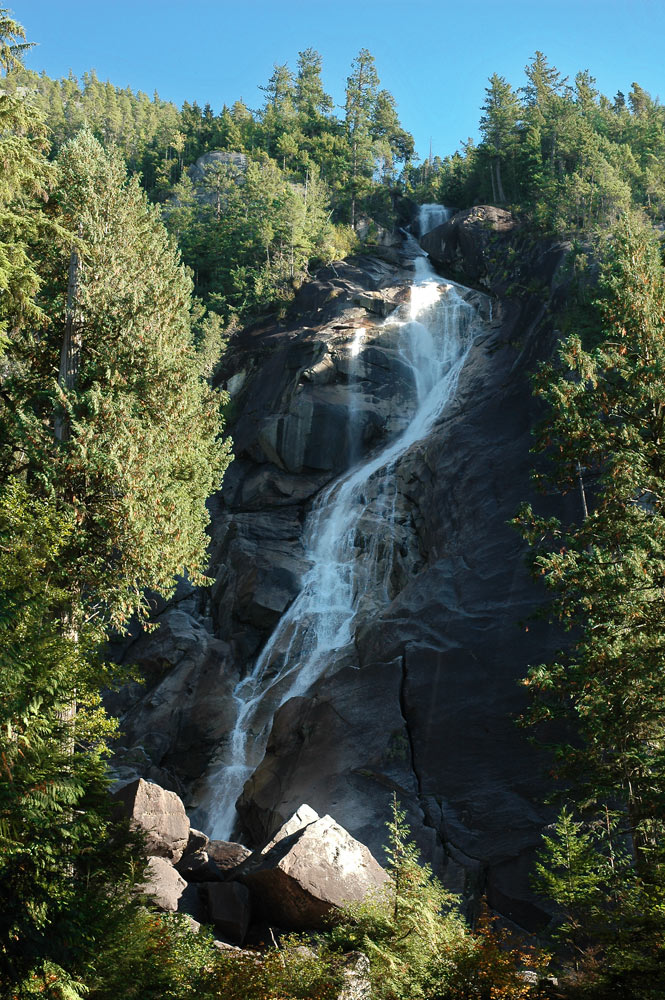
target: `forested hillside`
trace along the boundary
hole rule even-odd
[[[263,87],[263,107],[253,111],[240,99],[214,113],[210,105],[184,104],[181,110],[161,99],[100,82],[94,72],[57,81],[17,68],[2,83],[6,94],[18,94],[36,108],[47,128],[52,156],[85,125],[104,145],[117,147],[131,173],[138,173],[150,200],[163,205],[166,225],[177,238],[184,259],[193,272],[196,294],[228,319],[231,314],[247,316],[288,300],[309,269],[346,255],[356,244],[354,225],[362,213],[389,229],[395,221],[400,175],[414,156],[413,138],[401,126],[393,96],[381,86],[372,55],[363,48],[350,69],[342,117],[323,87],[321,56],[309,48],[298,55],[296,73],[279,64]],[[202,154],[215,150],[242,155],[233,162],[210,160],[193,183],[188,170]]]
[[[321,55],[309,47],[263,82],[261,106],[175,104],[99,80],[94,72],[57,81],[24,68],[25,34],[8,10],[0,9],[0,897],[0,991],[9,1000],[167,1000],[332,1000],[349,997],[346,958],[360,949],[372,960],[365,995],[380,1000],[657,999],[665,986],[665,824],[664,663],[665,498],[665,277],[662,236],[665,219],[665,109],[636,83],[611,99],[599,93],[588,70],[568,81],[537,51],[520,86],[491,75],[480,116],[480,143],[421,162],[369,50],[362,48],[349,68],[343,108],[336,108],[323,83]],[[420,861],[396,797],[388,830],[387,894],[347,909],[318,937],[261,940],[261,954],[220,949],[205,928],[195,935],[183,915],[156,913],[142,894],[146,844],[110,806],[108,761],[119,729],[101,699],[134,676],[108,660],[108,641],[157,626],[154,616],[180,585],[208,586],[209,498],[219,490],[232,453],[229,398],[214,377],[230,339],[257,319],[285,322],[297,291],[322,267],[334,296],[335,262],[361,251],[387,260],[419,205],[427,201],[466,211],[482,204],[505,210],[506,238],[481,216],[483,272],[472,280],[504,305],[522,295],[538,321],[569,334],[553,359],[532,368],[543,422],[536,428],[537,480],[547,497],[579,496],[582,513],[569,523],[527,503],[513,514],[534,574],[548,589],[543,619],[566,636],[565,648],[522,680],[533,699],[521,722],[555,755],[550,777],[560,817],[548,830],[534,870],[534,884],[553,920],[537,941],[499,926],[477,898],[469,927],[461,905]],[[552,251],[566,256],[565,308],[542,277],[520,286],[523,261]],[[437,228],[442,245],[473,216]],[[367,312],[387,305],[370,287]],[[300,366],[313,384],[331,374]],[[499,348],[522,351],[515,337]],[[415,753],[399,744],[394,758]]]
[[[459,208],[481,203],[513,206],[534,223],[553,232],[588,233],[593,227],[609,225],[636,205],[642,207],[650,218],[659,222],[665,212],[665,108],[635,82],[626,96],[620,91],[612,99],[600,93],[588,69],[577,73],[573,82],[566,78],[538,51],[526,68],[524,84],[517,87],[495,73],[490,77],[479,123],[481,140],[477,145],[470,139],[461,151],[418,168],[430,198]]]

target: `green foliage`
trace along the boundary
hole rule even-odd
[[[330,933],[331,944],[347,949],[364,951],[370,961],[373,996],[386,999],[427,997],[441,990],[462,954],[472,947],[462,920],[453,908],[456,899],[445,891],[428,866],[419,864],[418,847],[410,840],[405,813],[393,798],[393,816],[388,824],[387,869],[390,878],[382,892],[347,907],[341,920],[334,925]]]
[[[662,704],[664,692],[661,666],[664,645],[662,579],[665,566],[665,513],[663,509],[662,464],[665,283],[657,245],[647,231],[620,226],[608,244],[601,278],[604,296],[599,305],[605,336],[599,346],[588,353],[574,334],[562,344],[559,364],[543,365],[536,376],[536,393],[548,404],[549,413],[539,432],[537,448],[552,455],[551,471],[542,481],[569,492],[591,485],[588,514],[581,522],[567,525],[538,516],[526,506],[517,521],[532,548],[532,565],[552,594],[551,616],[573,633],[573,643],[554,663],[533,668],[527,682],[536,696],[530,721],[562,717],[574,723],[583,740],[582,746],[560,745],[563,773],[572,779],[582,802],[626,801],[632,829],[637,843],[645,849],[663,820],[663,785]]]
[[[477,147],[470,140],[461,151],[440,161],[433,171],[431,163],[410,172],[417,197],[460,207],[481,203],[505,204],[527,216],[535,226],[554,232],[586,232],[611,226],[633,206],[643,206],[653,219],[662,219],[665,200],[663,153],[665,149],[665,109],[634,83],[629,106],[624,101],[612,103],[597,91],[594,78],[586,71],[578,73],[571,85],[539,51],[525,69],[526,85],[516,92],[505,79],[495,74],[490,79],[480,119],[481,142]]]
[[[105,935],[95,954],[88,954],[73,976],[54,962],[46,962],[24,978],[13,994],[17,1000],[45,997],[58,1000],[165,1000],[262,1000],[337,1000],[342,984],[343,961],[321,945],[315,951],[296,935],[282,939],[279,948],[270,948],[260,953],[242,953],[217,950],[210,930],[203,928],[194,934],[184,916],[176,914],[157,914],[133,903],[111,912],[105,926]]]
[[[543,836],[543,845],[535,871],[534,884],[540,893],[556,903],[564,916],[553,934],[557,940],[563,942],[574,955],[576,963],[588,946],[608,900],[606,889],[614,879],[613,869],[619,864],[619,859],[612,853],[607,858],[599,848],[598,840],[581,822],[575,821],[569,809],[564,806],[551,833]]]
[[[206,497],[218,485],[230,452],[221,438],[220,406],[225,400],[207,384],[223,341],[220,319],[198,307],[191,318],[191,282],[155,207],[150,206],[137,178],[127,180],[124,164],[85,129],[61,147],[56,164],[47,163],[43,123],[35,106],[18,95],[7,78],[8,92],[0,95],[0,149],[4,167],[0,183],[0,332],[4,351],[0,395],[0,551],[0,825],[0,981],[3,995],[71,998],[89,995],[105,948],[139,918],[130,890],[144,868],[140,842],[111,817],[105,759],[116,728],[101,709],[99,691],[118,675],[100,661],[98,651],[110,629],[147,610],[146,586],[168,595],[181,572],[201,582],[206,559]],[[5,65],[12,50],[1,50]]]
[[[202,188],[206,196],[204,201],[198,200],[190,180],[181,181],[176,190],[177,203],[165,210],[166,224],[181,244],[185,258],[195,269],[198,289],[203,297],[224,315],[255,313],[288,302],[312,265],[331,262],[347,249],[345,233],[330,222],[329,192],[321,180],[316,167],[311,168],[304,185],[297,185],[288,180],[279,165],[263,153],[250,158],[245,171],[228,164],[211,164],[206,170]]]
[[[11,18],[9,9],[0,7],[0,68],[6,72],[21,65],[22,57],[32,44],[25,41],[25,33],[22,26]]]
[[[3,771],[0,786],[0,983],[6,987],[39,968],[46,972],[56,966],[75,966],[80,955],[100,945],[109,912],[121,897],[136,849],[123,831],[111,823],[105,768],[106,742],[115,729],[99,705],[97,686],[104,671],[94,668],[99,632],[87,626],[74,642],[63,628],[59,616],[65,597],[51,574],[74,528],[71,515],[50,501],[35,500],[20,483],[5,488],[0,498],[0,667],[0,759]],[[68,710],[74,697],[79,705],[74,719]]]
[[[68,245],[42,247],[44,283],[42,301],[51,321],[38,338],[30,331],[15,336],[7,352],[10,373],[4,385],[8,404],[2,413],[4,466],[11,475],[19,448],[36,487],[67,502],[77,525],[61,555],[68,590],[85,614],[119,625],[145,608],[144,587],[168,594],[185,566],[193,579],[199,579],[205,563],[207,513],[204,500],[219,483],[228,455],[228,444],[219,441],[219,401],[201,378],[201,364],[188,329],[191,285],[155,209],[148,205],[136,179],[127,181],[122,164],[85,131],[64,147],[58,160],[59,184],[56,193],[59,224],[76,235]],[[72,312],[78,317],[71,337],[73,380],[69,386],[55,379]],[[71,270],[73,258],[78,269],[75,301],[71,301]],[[69,432],[58,435],[58,426],[65,425]]]
[[[52,174],[43,155],[46,149],[45,128],[42,120],[35,110],[16,98],[0,92],[0,161],[3,167],[0,173],[0,353],[5,344],[7,331],[30,322],[37,322],[45,318],[35,300],[40,281],[31,248],[32,241],[46,225],[40,207],[51,183]],[[0,17],[0,46],[2,43],[2,21]]]
[[[665,273],[654,234],[633,219],[616,226],[601,247],[600,297],[595,308],[600,334],[588,350],[574,333],[562,343],[558,360],[541,366],[534,380],[536,393],[547,405],[548,413],[538,430],[536,449],[549,457],[548,469],[536,478],[544,489],[579,495],[579,516],[572,524],[539,515],[526,504],[515,521],[531,548],[531,568],[549,590],[548,617],[569,633],[570,642],[553,661],[533,667],[524,682],[533,698],[525,720],[532,725],[557,721],[556,771],[581,819],[564,810],[538,869],[540,887],[558,903],[565,915],[559,934],[574,951],[580,974],[579,995],[650,997],[663,976],[655,971],[665,956],[662,918],[663,870],[660,844],[665,829],[664,658],[665,498],[662,442],[665,417]],[[639,962],[634,943],[640,934],[649,936],[648,958]],[[605,993],[608,982],[616,992]]]
[[[196,294],[228,320],[232,314],[255,315],[270,309],[281,310],[310,268],[343,256],[349,242],[341,226],[355,222],[356,209],[375,213],[382,224],[392,225],[399,169],[413,158],[413,138],[401,127],[393,95],[380,89],[372,55],[363,49],[354,63],[349,81],[344,121],[333,115],[333,102],[322,86],[320,54],[311,48],[299,53],[295,76],[287,65],[277,65],[263,91],[266,99],[260,111],[252,113],[241,100],[215,114],[209,106],[185,103],[180,111],[172,104],[99,81],[94,72],[57,81],[16,67],[5,80],[7,95],[28,92],[29,102],[46,122],[54,153],[86,127],[105,146],[114,145],[153,200],[163,204],[167,227],[176,235],[185,261],[194,276]],[[210,167],[201,192],[193,189],[187,168],[211,149],[246,154],[250,160],[247,175],[216,164]]]

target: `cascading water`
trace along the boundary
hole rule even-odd
[[[448,220],[451,214],[451,210],[441,205],[434,203],[428,203],[420,206],[418,217],[416,221],[418,234],[420,238],[435,228]]]
[[[407,237],[407,251],[416,258],[410,302],[403,305],[371,335],[394,338],[400,358],[412,377],[412,413],[400,434],[379,452],[362,461],[319,494],[305,526],[306,553],[311,567],[304,577],[300,593],[282,617],[251,671],[235,688],[236,722],[208,777],[204,810],[214,838],[230,838],[235,820],[235,804],[246,780],[263,757],[271,721],[277,708],[293,696],[303,694],[320,676],[352,654],[355,630],[367,611],[384,609],[396,594],[391,592],[398,498],[396,470],[401,459],[413,445],[425,438],[455,392],[458,378],[472,341],[477,314],[452,285],[437,276],[413,237]],[[424,205],[418,221],[420,234],[439,224],[448,211],[441,206]],[[349,354],[360,364],[365,330],[357,330]]]

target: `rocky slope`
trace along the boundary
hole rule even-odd
[[[370,605],[353,643],[303,695],[290,699],[276,712],[264,758],[245,785],[235,835],[251,846],[265,842],[305,800],[321,814],[329,813],[379,857],[391,793],[397,791],[425,856],[449,885],[476,898],[485,891],[492,906],[524,926],[538,928],[546,917],[528,889],[527,870],[548,814],[543,807],[547,769],[513,721],[523,705],[517,680],[556,640],[541,624],[519,625],[544,598],[523,569],[523,545],[507,522],[530,492],[530,429],[536,416],[527,376],[539,359],[550,354],[555,342],[554,318],[566,295],[565,246],[524,246],[507,213],[481,207],[458,215],[423,238],[423,245],[444,273],[490,294],[467,293],[486,320],[468,355],[455,396],[427,440],[410,449],[398,469],[398,528],[390,604],[377,610]],[[212,500],[211,589],[197,593],[183,586],[177,600],[161,611],[162,629],[131,644],[123,656],[146,667],[150,688],[125,692],[120,702],[127,749],[117,756],[122,774],[140,773],[185,794],[199,826],[209,827],[210,779],[232,723],[233,690],[296,595],[307,567],[301,530],[313,498],[342,471],[398,433],[407,392],[391,340],[382,339],[381,320],[407,295],[411,263],[395,246],[327,268],[302,288],[289,321],[247,329],[236,337],[221,377],[230,394],[235,457],[220,494]],[[351,360],[358,327],[364,327],[362,379],[353,375]]]

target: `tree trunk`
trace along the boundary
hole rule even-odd
[[[498,202],[497,201],[497,196],[494,170],[492,165],[490,165],[490,173],[492,188],[492,198],[494,203]]]
[[[58,385],[66,392],[76,387],[79,372],[82,341],[81,321],[78,298],[81,263],[77,250],[73,250],[70,258],[65,325],[61,352]],[[69,438],[70,430],[69,416],[65,412],[55,416],[55,439],[62,442]]]
[[[79,303],[81,260],[77,250],[73,249],[70,258],[64,333],[62,341],[58,383],[65,394],[76,388],[80,367],[82,343],[82,327]],[[77,710],[76,695],[75,693],[69,705],[57,712],[57,717],[68,725],[69,733],[66,740],[66,746],[70,755],[74,752],[74,722]],[[56,441],[63,442],[68,441],[71,431],[70,419],[65,409],[55,415],[54,430]],[[70,607],[63,615],[63,632],[74,644],[78,643],[78,631],[74,610]]]
[[[503,187],[501,172],[501,163],[499,157],[495,161],[496,185],[499,202],[503,204],[506,202],[506,198]]]
[[[355,228],[355,218],[356,196],[357,159],[357,142],[354,138],[353,147],[352,170],[352,189],[351,212],[351,225],[354,230]]]

